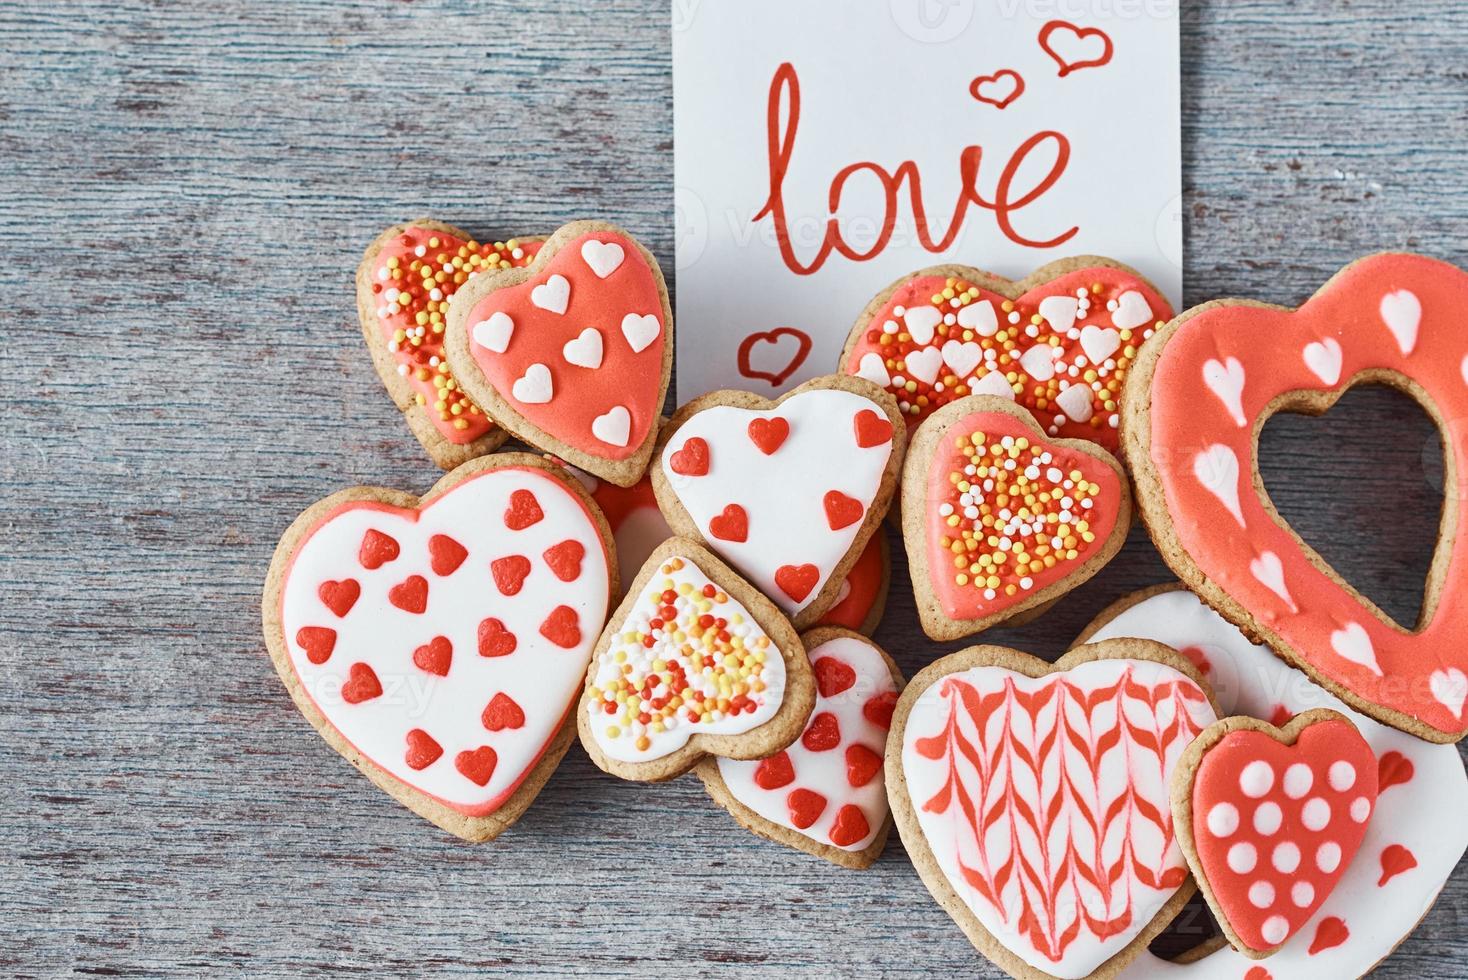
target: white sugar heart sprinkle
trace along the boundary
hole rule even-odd
[[[570,283],[563,275],[555,274],[548,278],[546,282],[533,288],[530,297],[533,305],[552,313],[560,315],[565,313],[568,307],[570,295]]]
[[[588,266],[598,278],[605,279],[618,269],[624,261],[625,253],[621,245],[614,242],[607,243],[591,239],[581,245],[581,256]]]
[[[527,369],[524,375],[513,383],[511,393],[516,400],[525,404],[543,404],[551,401],[554,393],[551,373],[545,364],[533,363]]]
[[[1082,384],[1073,384],[1055,397],[1055,404],[1073,421],[1079,423],[1087,422],[1094,414],[1093,391],[1089,386]]]
[[[1102,328],[1091,325],[1087,325],[1081,329],[1080,344],[1086,356],[1093,365],[1100,365],[1117,351],[1121,344],[1119,332],[1112,328]]]
[[[1053,348],[1046,344],[1041,344],[1027,349],[1020,358],[1020,366],[1033,378],[1037,381],[1043,382],[1051,379],[1055,373]]]
[[[1215,444],[1194,456],[1193,473],[1200,484],[1217,498],[1234,517],[1242,528],[1246,525],[1242,514],[1239,495],[1239,463],[1237,455],[1227,445]]]
[[[942,362],[942,353],[937,347],[926,347],[906,354],[904,361],[907,371],[912,377],[929,384],[935,381]]]
[[[574,339],[563,345],[563,355],[569,364],[590,369],[600,368],[603,358],[603,343],[601,333],[594,328],[588,326]]]
[[[937,308],[930,306],[922,306],[908,309],[904,315],[903,319],[908,331],[915,343],[926,344],[932,340],[937,325],[942,322],[942,314]]]
[[[1242,393],[1245,382],[1245,375],[1243,365],[1234,357],[1228,357],[1223,363],[1215,359],[1210,359],[1204,363],[1202,371],[1205,384],[1218,398],[1238,426],[1242,427],[1248,424],[1242,409]]]
[[[495,353],[504,354],[508,348],[514,329],[513,319],[503,312],[495,312],[488,318],[475,324],[470,332],[476,344]]]
[[[861,357],[856,375],[861,377],[881,387],[887,387],[891,382],[890,375],[881,356],[873,352],[868,352]]]
[[[1403,355],[1411,355],[1417,340],[1422,310],[1418,297],[1410,291],[1403,289],[1386,294],[1381,300],[1379,310],[1381,318],[1394,336]]]
[[[978,343],[949,340],[942,347],[942,360],[960,379],[968,376],[983,359],[983,349]]]
[[[631,420],[629,411],[625,407],[618,405],[594,419],[591,427],[593,435],[598,439],[612,446],[625,447],[630,437]]]
[[[1326,385],[1333,386],[1339,381],[1342,368],[1343,351],[1338,341],[1333,338],[1327,338],[1322,341],[1312,341],[1305,346],[1302,353],[1305,364]]]
[[[641,315],[630,313],[624,316],[621,323],[621,330],[630,347],[634,353],[640,353],[652,344],[658,337],[661,331],[660,321],[655,314]]]
[[[990,395],[1015,400],[1015,392],[1000,370],[991,370],[980,379],[970,385],[971,393],[978,395]]]
[[[1351,622],[1345,628],[1331,632],[1331,647],[1342,658],[1367,668],[1380,677],[1382,673],[1377,661],[1373,645],[1367,632],[1359,623]]]
[[[991,301],[983,300],[964,306],[957,314],[957,324],[966,329],[974,331],[982,336],[993,336],[998,330],[998,318]]]
[[[1285,583],[1283,564],[1277,554],[1271,551],[1265,551],[1250,562],[1250,570],[1256,579],[1280,597],[1293,612],[1299,611]]]
[[[1074,296],[1047,296],[1038,303],[1038,312],[1054,332],[1063,334],[1072,329],[1078,313],[1079,301]]]
[[[1136,290],[1127,290],[1118,299],[1116,308],[1112,313],[1112,322],[1119,329],[1130,330],[1153,323],[1154,318],[1153,311],[1144,296]]]

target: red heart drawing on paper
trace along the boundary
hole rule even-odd
[[[840,362],[843,370],[884,387],[898,399],[910,431],[939,407],[972,393],[1008,397],[1029,410],[1049,435],[1091,440],[1114,452],[1118,444],[1118,404],[1126,374],[1143,340],[1173,315],[1165,299],[1139,274],[1121,265],[1101,262],[1082,270],[1047,266],[1016,283],[977,269],[947,266],[918,272],[874,297],[850,334]]]
[[[789,327],[780,327],[770,331],[752,333],[741,342],[737,354],[738,369],[743,377],[766,381],[773,387],[778,387],[802,365],[809,353],[812,345],[811,338],[803,331]],[[767,356],[762,349],[759,356],[763,362],[768,357],[773,370],[758,369],[752,366],[756,346],[773,348]],[[790,346],[781,340],[787,337],[794,339],[794,350],[786,355],[782,367],[780,360],[780,349]]]
[[[1015,101],[1025,90],[1025,85],[1022,75],[1011,69],[1003,69],[993,74],[974,78],[970,84],[969,91],[974,99],[992,105],[1001,110]]]
[[[1365,835],[1378,793],[1376,758],[1367,742],[1344,716],[1328,711],[1311,711],[1279,731],[1248,729],[1206,733],[1200,741],[1201,755],[1191,785],[1191,806],[1174,808],[1180,820],[1190,809],[1192,844],[1210,903],[1246,948],[1263,952],[1283,944],[1311,918],[1343,876]]]
[[[507,428],[528,441],[610,480],[622,475],[621,468],[594,470],[600,462],[621,463],[650,450],[670,372],[671,319],[661,273],[652,257],[626,232],[600,222],[574,222],[563,227],[543,243],[530,267],[502,272],[470,283],[454,298],[446,346],[449,361],[464,388]]]
[[[1077,70],[1103,66],[1111,60],[1113,53],[1113,44],[1108,34],[1097,28],[1083,28],[1062,20],[1052,20],[1042,27],[1038,37],[1039,46],[1059,65],[1059,75],[1063,77]]]
[[[947,906],[970,934],[984,930],[1021,960],[1049,976],[1087,976],[1106,964],[1114,969],[1138,935],[1155,933],[1183,903],[1177,891],[1189,882],[1188,869],[1174,835],[1168,780],[1190,742],[1217,717],[1207,694],[1164,647],[1148,643],[1148,660],[1128,659],[1146,641],[1115,640],[1084,647],[1054,666],[1008,649],[974,648],[941,660],[924,672],[925,689],[905,692],[893,723],[902,736],[900,780],[889,780],[899,826],[913,854],[934,894],[952,892]]]
[[[343,502],[339,496],[307,512],[286,537],[276,560],[275,623],[266,622],[272,654],[307,717],[336,745],[345,744],[375,781],[409,789],[408,806],[470,839],[482,839],[504,828],[495,815],[547,753],[576,701],[609,600],[610,572],[607,548],[588,506],[556,470],[526,454],[504,454],[466,465],[444,479],[447,486],[412,506],[382,503],[380,490]],[[349,578],[358,584],[360,596],[341,616],[321,594],[320,585]],[[508,592],[492,567],[508,553],[517,557],[513,586]],[[529,508],[529,496],[542,519],[516,531],[508,518]],[[581,553],[574,565],[544,557],[566,553],[570,541]],[[323,643],[321,629],[333,630],[332,643]],[[394,540],[396,549],[382,547],[384,535]]]

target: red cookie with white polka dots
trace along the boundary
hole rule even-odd
[[[1204,730],[1187,750],[1172,779],[1172,805],[1178,838],[1194,876],[1230,943],[1247,957],[1262,958],[1270,955],[1306,924],[1340,880],[1360,846],[1375,807],[1378,788],[1378,764],[1370,746],[1344,714],[1320,708],[1299,714],[1281,729],[1244,715],[1223,719]]]
[[[266,581],[262,603],[263,632],[274,664],[297,706],[328,744],[397,800],[443,828],[471,842],[493,838],[520,817],[566,751],[576,726],[570,716],[618,580],[610,527],[583,487],[566,471],[528,453],[501,453],[468,462],[446,475],[425,497],[362,486],[334,494],[308,508],[282,536]]]
[[[1012,281],[969,266],[945,265],[920,270],[893,283],[875,297],[856,320],[841,356],[839,370],[874,382],[896,397],[910,430],[942,406],[969,395],[988,394],[1010,399],[1032,413],[1049,436],[1084,439],[1115,453],[1118,447],[1118,413],[1124,379],[1144,340],[1173,314],[1162,294],[1138,272],[1106,258],[1077,257],[1049,263],[1021,281]]]
[[[508,435],[460,387],[445,358],[443,343],[450,297],[466,282],[479,274],[529,265],[539,248],[540,237],[481,242],[453,225],[424,217],[383,231],[366,250],[356,276],[357,304],[361,329],[379,376],[413,432],[435,463],[447,470],[499,448]]]
[[[820,627],[800,636],[817,680],[816,706],[801,737],[781,752],[762,760],[704,759],[695,770],[713,799],[753,833],[853,869],[868,868],[882,852],[891,822],[883,775],[883,757],[892,713],[905,681],[887,653],[866,637],[844,628]]]

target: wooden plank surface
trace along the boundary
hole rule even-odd
[[[924,892],[895,837],[872,872],[852,874],[746,835],[689,778],[656,788],[616,782],[574,750],[525,819],[494,846],[463,846],[393,803],[334,755],[296,713],[271,669],[258,633],[257,591],[277,535],[305,504],[359,481],[422,491],[436,476],[381,389],[356,333],[350,277],[361,248],[385,225],[426,212],[485,233],[544,232],[573,217],[608,216],[635,231],[672,269],[670,16],[663,0],[468,2],[464,0],[176,0],[12,0],[0,6],[0,276],[5,290],[4,598],[0,698],[0,972],[13,976],[375,973],[691,976],[995,975]],[[1414,248],[1468,266],[1468,6],[1454,0],[1188,0],[1184,16],[1184,139],[1189,303],[1227,294],[1296,303],[1353,255],[1382,248]],[[1323,420],[1279,419],[1265,433],[1265,474],[1287,517],[1387,611],[1411,620],[1428,562],[1442,475],[1427,418],[1403,398],[1365,390]],[[988,637],[1054,656],[1104,603],[1168,576],[1139,530],[1114,565],[1035,624]],[[1379,976],[1468,976],[1467,877],[1460,874]],[[881,640],[909,673],[943,651],[919,637],[901,563]]]

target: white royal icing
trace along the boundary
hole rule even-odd
[[[1362,716],[1273,655],[1267,647],[1254,645],[1189,591],[1177,590],[1151,597],[1122,612],[1094,634],[1091,641],[1120,637],[1141,637],[1201,653],[1209,664],[1206,674],[1224,715],[1243,714],[1269,720],[1279,707],[1292,713],[1327,707],[1347,716],[1379,757],[1392,750],[1411,762],[1415,771],[1408,783],[1383,788],[1357,856],[1313,918],[1264,963],[1273,977],[1358,977],[1390,953],[1416,926],[1429,909],[1468,844],[1468,780],[1456,747],[1429,743]],[[1185,976],[1191,980],[1237,980],[1258,962],[1226,947],[1190,964],[1176,964],[1145,954],[1121,973],[1127,979]],[[1391,843],[1408,847],[1418,860],[1418,867],[1379,886],[1379,854]],[[1310,953],[1319,922],[1328,917],[1341,918],[1350,934],[1342,944]],[[1286,795],[1305,796],[1310,788],[1304,779],[1285,771]],[[1314,898],[1303,894],[1291,899],[1305,906]]]
[[[349,504],[307,535],[292,560],[282,590],[281,617],[291,664],[308,696],[342,736],[369,759],[405,783],[458,807],[480,807],[509,791],[537,761],[579,693],[591,652],[607,613],[610,563],[598,531],[582,502],[557,481],[539,471],[504,467],[466,480],[413,513]],[[553,610],[563,604],[575,612],[581,642],[567,650],[544,638],[539,630]],[[481,788],[455,768],[457,753],[490,746],[498,758],[490,781]],[[549,549],[569,539],[583,546],[579,578],[562,582],[541,556]],[[502,595],[491,572],[491,561],[515,554],[528,559],[530,570],[515,596]],[[488,731],[481,718],[491,699],[500,692],[512,698],[525,715],[522,727]],[[365,663],[380,680],[382,695],[354,704],[341,697],[351,665]],[[508,528],[502,518],[515,490],[530,490],[545,517],[520,531]],[[364,568],[357,554],[369,529],[391,536],[400,547],[397,556],[374,569]],[[479,653],[479,624],[493,616],[517,639],[509,655],[486,657]],[[420,771],[406,765],[407,734],[416,728],[425,731],[442,747],[443,755]],[[303,627],[331,628],[338,634],[330,656],[323,664],[311,664],[296,636]],[[359,582],[360,596],[343,618],[326,606],[317,591],[325,580]],[[415,649],[444,636],[453,647],[448,673],[440,676],[414,665]],[[433,571],[429,540],[445,534],[467,550],[467,557],[447,576]],[[389,590],[416,575],[427,581],[427,606],[422,613],[409,612],[389,602]]]

